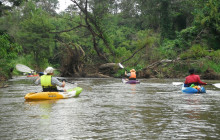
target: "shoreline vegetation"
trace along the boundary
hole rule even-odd
[[[114,75],[121,69],[117,67],[111,67],[109,68],[106,63],[104,68],[102,64],[100,67],[98,67],[94,66],[94,68],[92,72],[91,70],[91,66],[90,69],[84,69],[84,72],[72,74],[71,77],[78,78],[119,78],[124,77],[123,73],[120,75]],[[179,78],[185,78],[188,74],[187,72],[183,73],[180,71],[181,73],[176,72],[172,72],[172,76],[170,73],[169,75],[166,73],[159,73],[159,70],[161,70],[161,67],[157,67],[157,68],[149,70],[145,69],[140,71],[137,71],[137,78],[143,78],[147,79],[152,78],[162,78],[166,79]],[[196,73],[199,74],[201,77],[201,79],[206,80],[220,80],[220,75],[213,71],[213,70],[208,69],[203,73],[202,74]],[[10,78],[3,76],[0,77],[0,88],[6,88],[10,86],[9,84],[8,86],[7,80],[11,79],[13,73],[12,73]],[[22,75],[24,75],[20,73],[16,73],[17,76]],[[85,73],[86,70],[89,73]],[[95,67],[97,68],[98,69],[95,69]],[[110,66],[112,64],[111,62]],[[61,75],[59,74],[58,74],[59,76]]]
[[[124,77],[124,70],[121,70],[118,66],[117,67],[118,63],[111,63],[107,64],[104,64],[97,67],[97,65],[91,66],[91,64],[89,69],[87,68],[83,69],[83,71],[78,73],[72,74],[69,77],[91,78],[119,78]],[[137,78],[147,78],[145,79],[152,78],[165,78],[163,79],[170,78],[186,78],[184,77],[188,75],[188,72],[184,72],[184,74],[182,71],[178,72],[176,70],[176,72],[171,69],[170,70],[169,72],[173,73],[172,74],[164,72],[165,73],[161,72],[160,73],[161,67],[159,66],[152,69],[148,69],[146,68],[142,70],[138,70],[137,73]],[[202,79],[211,80],[220,80],[220,75],[210,69],[207,69],[205,72],[201,73],[196,73],[200,75]],[[0,77],[0,81],[6,81],[12,78],[13,74],[14,73],[11,73],[9,78],[2,76]],[[24,75],[19,72],[17,73],[16,71],[16,75],[19,76]],[[119,70],[123,72],[118,75],[119,74],[117,74]],[[59,73],[58,73],[55,75],[61,76],[63,76]],[[3,87],[5,86],[0,86]]]
[[[64,77],[98,77],[102,78],[113,77],[124,77],[124,69],[120,69],[116,64],[121,63],[128,69],[136,69],[138,78],[183,78],[188,75],[188,70],[191,68],[197,69],[196,74],[200,75],[202,79],[207,79],[220,80],[220,23],[219,19],[220,15],[220,4],[219,0],[205,0],[207,1],[189,0],[180,1],[172,0],[165,0],[161,1],[153,0],[135,0],[131,1],[114,0],[110,2],[107,0],[103,0],[98,2],[94,0],[81,1],[71,0],[72,4],[64,11],[57,13],[56,10],[59,5],[58,1],[41,0],[35,1],[18,0],[17,1],[6,0],[0,4],[0,81],[4,81],[11,78],[14,75],[22,75],[15,68],[15,64],[23,64],[39,72],[43,71],[46,67],[51,66],[57,69],[57,75]]]

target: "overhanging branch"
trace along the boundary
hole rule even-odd
[[[48,32],[51,33],[58,33],[69,32],[78,28],[83,27],[87,27],[84,25],[79,25],[75,27],[70,29],[56,32]]]
[[[123,63],[129,60],[134,57],[136,53],[137,53],[141,50],[147,46],[145,46],[137,50],[128,58],[122,61],[121,63]]]

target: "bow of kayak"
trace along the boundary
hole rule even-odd
[[[30,93],[26,94],[24,98],[27,100],[45,100],[58,99],[62,99],[74,97],[78,97],[81,92],[82,92],[82,88],[78,87],[76,87],[72,89],[68,89],[67,92],[46,92]]]

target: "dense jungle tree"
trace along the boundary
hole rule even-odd
[[[220,41],[220,1],[216,0],[207,0],[202,2],[200,1],[196,1],[196,9],[194,13],[195,15],[195,24],[196,28],[198,28],[200,32],[198,34],[196,39],[198,39],[202,40],[206,42],[210,48],[215,49],[215,50],[220,49],[219,45]]]
[[[15,1],[9,0],[4,0],[4,2],[12,2],[9,7],[4,3],[0,3],[1,10],[0,25],[0,30],[2,34],[7,33],[15,43],[22,45],[23,51],[21,54],[22,61],[27,60],[34,61],[36,67],[44,68],[48,65],[52,65],[63,70],[60,71],[65,75],[69,75],[82,71],[84,66],[98,65],[111,62],[115,63],[119,62],[123,62],[129,67],[142,68],[155,63],[159,62],[163,59],[171,59],[176,60],[178,57],[184,60],[197,59],[201,59],[201,55],[195,56],[194,52],[196,49],[200,52],[210,51],[210,54],[204,53],[208,56],[210,61],[219,61],[215,58],[219,48],[219,0],[71,0],[72,4],[63,12],[57,13],[58,4],[58,0],[19,0]],[[209,63],[216,72],[217,70],[217,64]],[[173,70],[177,65],[165,65]],[[24,63],[32,65],[30,61]],[[69,67],[63,64],[63,62],[67,63]]]
[[[36,8],[33,2],[28,2],[23,10],[23,13],[22,20],[19,25],[20,29],[17,33],[18,38],[18,42],[23,46],[24,52],[26,54],[30,54],[34,56],[34,59],[37,65],[41,67],[42,63],[46,63],[49,57],[51,57],[51,56],[53,52],[52,48],[54,45],[53,37],[54,35],[49,33],[49,31],[53,29],[55,27],[51,24],[51,20],[52,20],[46,12],[40,8]]]
[[[55,16],[56,14],[56,9],[58,9],[58,7],[59,1],[57,0],[34,0],[32,1],[36,1],[37,8],[38,7],[40,7],[45,11],[50,14]]]
[[[12,77],[12,75],[11,75],[14,68],[14,58],[15,60],[18,56],[18,53],[21,52],[22,48],[19,44],[17,44],[14,38],[8,34],[7,33],[7,28],[2,28],[2,25],[6,24],[1,22],[0,31],[0,81],[3,79]],[[22,0],[4,0],[2,1],[0,1],[0,18],[4,18],[5,15],[8,15],[9,11],[14,7],[18,6],[21,4]],[[11,6],[3,4],[3,1],[4,3],[11,2],[12,4]]]
[[[0,82],[4,77],[11,78],[11,72],[13,71],[14,65],[13,60],[17,58],[17,54],[22,50],[21,46],[20,46],[12,40],[10,36],[6,34],[2,34],[4,35],[0,35],[0,66]]]

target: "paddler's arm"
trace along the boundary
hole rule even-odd
[[[65,83],[64,79],[61,83],[57,78],[52,77],[52,85],[56,85],[60,87],[65,87]]]
[[[125,71],[125,76],[126,76],[130,77],[130,73],[127,73],[127,71]]]
[[[207,85],[207,83],[201,81],[199,75],[198,78],[198,83],[202,85]]]
[[[36,85],[40,84],[40,78],[39,76],[35,82]]]
[[[65,80],[63,80],[62,83],[62,87],[65,87]]]

